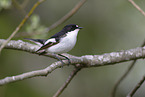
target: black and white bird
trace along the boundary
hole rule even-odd
[[[52,36],[48,39],[47,40],[43,39],[34,39],[24,38],[31,41],[39,45],[41,47],[35,52],[40,52],[39,54],[41,55],[46,53],[46,52],[54,54],[58,54],[58,55],[66,58],[66,60],[67,58],[70,64],[70,62],[69,58],[68,58],[65,56],[60,54],[65,53],[69,51],[75,46],[77,39],[77,37],[79,30],[83,28],[84,27],[79,27],[78,25],[74,24],[70,24],[68,25],[67,25],[59,32]],[[62,62],[58,57],[55,58],[59,59]]]

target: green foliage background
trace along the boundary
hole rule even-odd
[[[126,0],[89,0],[83,5],[79,11],[68,20],[55,29],[48,33],[44,33],[43,29],[49,26],[58,20],[73,8],[78,1],[79,0],[47,0],[39,6],[34,12],[35,16],[27,21],[27,22],[19,32],[18,34],[25,32],[33,33],[36,31],[42,31],[42,34],[38,35],[31,36],[25,36],[25,37],[36,38],[47,38],[57,32],[61,30],[63,26],[74,23],[80,26],[85,27],[79,32],[77,44],[73,50],[68,53],[78,56],[93,54],[93,55],[106,53],[134,48],[140,46],[143,42],[145,38],[145,17],[131,4]],[[115,83],[120,77],[124,73],[131,62],[127,62],[125,63],[117,64],[110,66],[101,67],[84,69],[78,73],[69,85],[66,90],[62,93],[61,97],[109,97]],[[0,97],[51,97],[64,82],[67,78],[70,73],[73,69],[73,66],[61,68],[56,70],[46,77],[39,77],[33,78],[18,82],[5,85],[0,87]],[[1,79],[7,76],[17,75],[22,73],[44,68],[57,60],[49,58],[28,53],[20,51],[4,49],[0,57],[0,77]],[[21,21],[24,17],[22,11],[12,5],[8,7],[0,9],[0,39],[6,39],[11,34]],[[143,60],[138,60],[136,65],[129,75],[118,88],[116,97],[125,97],[142,78],[145,73],[144,68],[145,68]],[[145,85],[143,85],[137,92],[134,97],[145,97]],[[27,4],[24,10],[28,12],[32,6],[37,0],[30,0]],[[136,3],[145,11],[145,0],[137,0]],[[20,36],[16,38],[13,38],[14,40],[23,39],[24,37]],[[18,0],[20,3],[24,0]]]

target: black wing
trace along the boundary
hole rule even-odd
[[[54,38],[59,39],[59,38],[64,36],[66,33],[66,32],[63,28],[61,31],[50,37],[50,38]]]
[[[52,39],[47,39],[49,40],[45,41],[44,45],[39,48],[36,52],[40,51],[41,50],[46,49],[60,42],[59,41],[59,40],[54,38],[50,38]]]

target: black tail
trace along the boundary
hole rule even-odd
[[[25,39],[33,42],[39,45],[44,45],[44,44],[46,40],[44,39],[36,39],[24,38]]]

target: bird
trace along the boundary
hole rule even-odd
[[[78,25],[74,24],[69,24],[65,26],[64,27],[60,32],[59,32],[47,39],[36,39],[24,38],[35,43],[39,45],[41,47],[35,52],[38,52],[40,56],[41,55],[46,54],[47,52],[49,53],[56,54],[67,59],[70,65],[70,59],[67,57],[63,55],[62,54],[62,53],[66,53],[70,51],[75,45],[77,40],[77,37],[79,30],[83,28],[84,27],[79,27]],[[56,56],[56,58],[64,64],[64,61],[63,63],[61,59]]]

